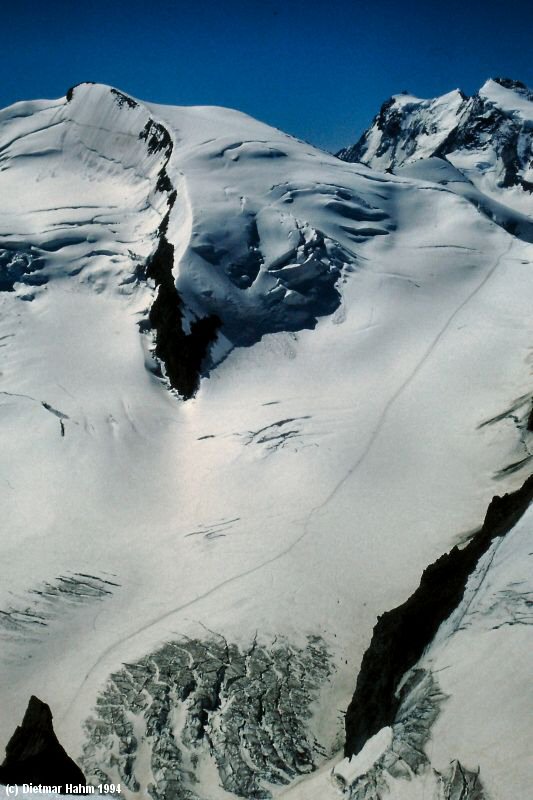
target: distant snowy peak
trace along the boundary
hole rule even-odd
[[[468,98],[460,91],[456,90],[436,99],[424,100],[408,94],[395,95],[384,103],[372,124],[355,145],[341,150],[338,155],[345,161],[354,162],[358,161],[382,170],[392,170],[408,161],[431,156],[440,148],[452,131],[456,128],[468,102]]]
[[[419,160],[436,156],[448,160],[481,190],[494,195],[506,189],[530,193],[533,189],[533,92],[521,82],[505,78],[496,78],[487,81],[475,95],[467,97],[458,89],[435,99],[425,100],[406,94],[395,95],[384,104],[372,124],[355,145],[341,150],[338,155],[343,160],[353,162],[359,161],[378,170],[394,172],[401,167]],[[518,210],[525,211],[524,199],[517,196],[511,204]]]

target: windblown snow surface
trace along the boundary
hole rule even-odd
[[[526,563],[531,550],[531,514],[491,550],[482,577],[473,577],[460,621],[448,620],[418,665],[399,715],[428,721],[413,745],[420,758],[388,770],[401,721],[377,734],[352,761],[342,761],[344,716],[377,617],[411,596],[425,567],[480,526],[491,497],[518,488],[528,474],[531,442],[526,423],[531,409],[533,245],[431,173],[394,175],[337,159],[233,110],[150,106],[102,85],[82,84],[60,100],[19,103],[0,112],[0,304],[2,463],[1,707],[0,746],[4,747],[33,693],[52,706],[57,737],[92,782],[120,782],[124,798],[219,800],[226,798],[429,798],[526,798],[533,777],[527,751],[532,719],[524,654],[531,651],[531,592]],[[180,311],[177,353],[194,351],[202,320],[214,320],[187,392],[170,378],[162,343],[176,333],[172,303]],[[520,213],[530,221],[531,196],[521,187]],[[531,103],[518,96],[516,114],[531,114]],[[470,794],[453,794],[462,779]]]

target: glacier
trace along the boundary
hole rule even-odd
[[[449,618],[405,681],[409,689],[381,749],[360,773],[344,764],[344,718],[377,618],[412,596],[426,567],[479,530],[492,497],[518,490],[529,474],[531,454],[531,200],[526,167],[533,103],[526,89],[491,81],[474,102],[455,92],[431,102],[401,96],[390,106],[401,121],[390,133],[393,159],[374,124],[352,164],[233,110],[210,107],[165,107],[146,103],[105,85],[80,84],[58,100],[20,102],[0,112],[0,316],[3,505],[0,622],[2,673],[0,747],[5,747],[32,694],[51,705],[57,738],[91,781],[121,783],[123,797],[214,800],[231,797],[330,799],[339,796],[417,800],[426,785],[443,796],[519,798],[531,776],[520,748],[530,727],[531,709],[519,702],[528,637],[529,591],[524,565],[531,513],[503,540],[485,581],[459,627]],[[488,107],[523,158],[509,184],[497,136],[465,143],[464,133]],[[397,743],[426,755],[390,771],[386,752]],[[402,740],[397,727],[421,716],[429,720],[422,739]],[[518,769],[487,755],[504,740]],[[486,722],[486,699],[497,695],[497,723]],[[516,647],[516,670],[501,654]]]

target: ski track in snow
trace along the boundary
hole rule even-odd
[[[502,252],[497,256],[492,266],[480,282],[455,309],[439,332],[430,344],[412,371],[404,380],[387,402],[363,451],[352,466],[321,503],[310,510],[303,524],[303,531],[290,545],[275,555],[243,572],[228,578],[192,599],[148,622],[135,631],[115,642],[102,653],[86,674],[62,718],[68,716],[82,690],[93,673],[105,660],[113,652],[142,633],[202,601],[224,588],[261,570],[275,563],[291,553],[309,534],[313,520],[332,501],[347,482],[363,464],[376,442],[392,408],[403,393],[413,381],[429,359],[455,319],[460,313],[484,287],[495,273],[504,257],[509,253],[515,241],[511,237],[509,242]]]
[[[502,260],[509,252],[514,244],[512,238],[504,251],[497,257],[495,262],[483,279],[467,296],[455,310],[437,335],[413,370],[402,383],[386,404],[381,414],[377,424],[362,454],[341,480],[337,484],[322,504],[311,511],[311,515],[317,513],[328,505],[337,494],[343,486],[362,464],[370,452],[388,416],[389,412],[401,395],[412,382],[428,360],[456,317],[478,293],[490,279],[499,266]]]

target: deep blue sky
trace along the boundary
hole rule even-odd
[[[195,3],[176,0],[11,0],[3,4],[1,19],[0,62],[1,66],[0,107],[21,99],[62,96],[70,85],[86,80],[111,84],[142,99],[173,104],[215,104],[238,108],[299,137],[333,150],[356,140],[386,98],[404,89],[426,98],[459,87],[471,94],[490,76],[500,75],[517,78],[533,87],[533,3],[529,0],[443,0],[375,0],[247,0],[199,0]]]

